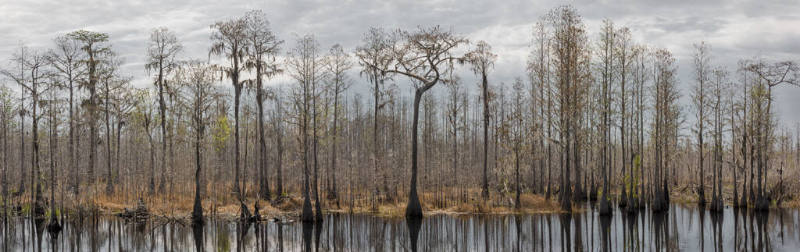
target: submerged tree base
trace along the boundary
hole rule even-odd
[[[719,197],[715,196],[714,198],[713,196],[711,203],[709,207],[709,210],[713,212],[720,212],[723,210],[724,206],[723,202],[722,201]]]
[[[412,189],[411,195],[408,202],[406,209],[405,216],[408,218],[422,218],[423,216],[422,208],[416,190]]]
[[[300,220],[304,222],[312,222],[314,221],[314,217],[311,205],[310,199],[306,196],[303,201],[302,210],[301,209],[302,212],[300,216]]]
[[[601,197],[601,198],[598,205],[598,214],[601,216],[611,216],[612,214],[611,204],[609,202],[606,196],[605,195]]]
[[[768,198],[767,197],[759,196],[761,197],[757,197],[753,208],[757,211],[767,211],[769,210],[770,202]]]

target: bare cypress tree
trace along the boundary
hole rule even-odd
[[[693,92],[693,99],[696,112],[697,124],[696,132],[698,141],[699,160],[700,186],[697,191],[698,193],[698,204],[702,206],[706,205],[706,198],[704,193],[705,189],[705,184],[704,159],[705,155],[704,150],[705,143],[704,138],[705,133],[706,109],[708,105],[706,90],[706,84],[710,77],[710,47],[703,42],[699,44],[694,44],[696,52],[694,56],[695,71],[695,75],[697,83]]]
[[[193,223],[197,225],[203,225],[203,214],[200,177],[202,173],[203,155],[201,155],[204,143],[206,126],[212,115],[213,98],[218,95],[214,83],[217,78],[213,66],[195,60],[190,62],[178,69],[177,76],[181,86],[181,104],[191,111],[191,121],[190,125],[193,131],[194,135],[195,169],[195,192],[193,209],[191,217]]]
[[[533,27],[533,38],[531,46],[534,50],[528,55],[527,70],[530,78],[532,104],[538,103],[538,107],[539,111],[531,111],[532,115],[538,113],[538,120],[533,119],[532,122],[537,130],[536,137],[542,153],[546,144],[547,146],[547,171],[549,176],[551,161],[551,155],[550,136],[545,136],[545,123],[547,119],[545,114],[547,101],[545,93],[549,93],[549,65],[550,67],[549,58],[550,54],[549,50],[549,39],[547,31],[543,22],[539,20]],[[540,182],[538,186],[540,193],[545,193],[547,200],[550,196],[550,179],[545,176],[545,168],[544,153],[539,156],[539,178]],[[545,178],[547,178],[547,186],[545,187]],[[531,106],[533,110],[535,106]]]
[[[623,181],[622,186],[621,205],[624,205],[629,212],[636,209],[635,202],[632,196],[634,191],[633,172],[633,156],[629,154],[630,144],[630,135],[628,119],[630,115],[628,112],[628,104],[629,94],[628,92],[632,65],[637,52],[632,41],[630,29],[626,27],[622,27],[615,32],[617,41],[616,42],[615,54],[617,61],[617,70],[620,86],[620,93],[619,97],[620,101],[620,119],[621,123],[620,127],[622,172]],[[629,181],[624,181],[626,177]]]
[[[148,46],[147,53],[148,58],[144,68],[149,72],[151,71],[155,72],[154,83],[157,89],[160,121],[161,133],[161,158],[160,162],[161,172],[161,181],[158,186],[159,192],[164,192],[165,182],[165,176],[167,168],[167,132],[166,127],[167,121],[166,116],[167,105],[164,97],[167,89],[167,79],[171,72],[179,65],[175,58],[182,50],[182,46],[173,32],[164,27],[160,27],[152,30]],[[155,185],[150,186],[155,188]]]
[[[713,113],[713,125],[714,129],[713,134],[714,143],[713,154],[714,169],[712,199],[709,210],[717,212],[722,211],[724,206],[722,196],[722,187],[721,182],[723,157],[722,156],[722,131],[724,126],[722,121],[722,117],[724,104],[722,104],[723,86],[727,80],[727,72],[721,68],[715,68],[711,73],[713,78],[711,82],[712,86],[711,92],[713,100],[711,106]]]
[[[246,27],[246,33],[249,47],[247,50],[248,57],[246,63],[248,67],[255,70],[255,80],[256,100],[258,112],[258,135],[259,147],[258,166],[259,194],[261,198],[269,200],[271,197],[268,178],[267,151],[266,140],[264,132],[264,113],[263,102],[267,99],[264,88],[263,81],[264,77],[269,78],[283,71],[277,67],[276,57],[283,41],[277,39],[269,26],[269,22],[263,12],[259,10],[254,10],[245,13]]]
[[[483,168],[482,191],[482,196],[485,200],[489,198],[488,181],[488,137],[489,119],[490,115],[489,110],[490,96],[488,84],[488,72],[493,68],[497,55],[492,53],[491,46],[487,43],[483,41],[479,41],[475,49],[466,55],[471,65],[473,72],[481,76],[481,88],[483,104]]]
[[[588,41],[583,23],[577,11],[572,6],[562,6],[550,11],[546,19],[550,28],[553,32],[551,48],[554,74],[557,97],[556,106],[559,110],[558,123],[562,173],[560,177],[560,200],[562,209],[568,211],[572,209],[571,199],[580,199],[584,197],[579,179],[572,181],[571,170],[575,171],[574,177],[580,178],[579,158],[580,153],[579,148],[580,137],[579,130],[580,125],[579,121],[581,112],[585,103],[586,85],[590,84],[588,67],[589,59]]]
[[[772,144],[770,139],[772,139],[774,134],[772,114],[772,89],[777,86],[783,84],[795,86],[800,86],[800,68],[794,61],[781,61],[772,63],[768,63],[762,60],[758,60],[747,65],[747,70],[755,74],[757,80],[752,94],[754,98],[755,112],[756,118],[754,118],[754,132],[757,169],[757,192],[754,207],[757,211],[764,211],[768,210],[770,202],[766,194],[765,184],[767,178],[766,173],[769,163],[769,155]]]
[[[156,165],[155,156],[156,150],[155,141],[153,138],[153,124],[156,119],[153,115],[153,108],[154,104],[148,100],[152,95],[149,89],[142,89],[134,94],[135,105],[132,118],[136,125],[146,137],[149,148],[148,152],[149,156],[148,164],[149,168],[149,172],[145,176],[149,184],[154,186],[148,186],[147,191],[148,194],[153,194],[155,191],[155,170]]]
[[[525,137],[523,133],[525,131],[523,122],[525,117],[523,110],[524,110],[525,100],[523,96],[524,92],[523,87],[523,83],[521,79],[517,78],[512,86],[512,104],[510,113],[508,113],[506,123],[503,127],[507,129],[503,130],[507,136],[506,137],[510,142],[514,157],[515,187],[516,195],[514,201],[514,208],[518,209],[521,207],[520,200],[521,189],[520,186],[520,156],[524,148],[523,143]]]
[[[110,48],[106,43],[108,40],[108,34],[82,30],[77,30],[66,35],[70,38],[80,42],[82,45],[81,49],[87,54],[83,61],[86,65],[87,76],[80,84],[83,88],[88,89],[89,95],[87,104],[90,133],[89,142],[90,152],[89,150],[88,181],[92,186],[95,182],[95,176],[94,172],[97,156],[97,147],[96,145],[98,136],[97,129],[97,117],[98,101],[97,92],[99,77],[99,68],[103,62],[103,58],[110,52]]]
[[[33,51],[30,55],[23,57],[20,54],[15,56],[14,61],[23,65],[29,70],[29,82],[22,81],[21,87],[28,91],[31,97],[30,101],[32,128],[32,154],[31,158],[32,176],[32,191],[31,200],[33,203],[32,212],[34,219],[40,219],[44,217],[45,212],[43,204],[42,191],[42,177],[40,169],[40,153],[39,126],[39,121],[42,115],[40,110],[42,106],[45,97],[43,97],[49,89],[55,86],[52,82],[53,72],[48,68],[49,64],[46,55],[37,51]],[[3,73],[8,76],[13,76],[4,71]]]
[[[284,146],[283,137],[284,139],[283,105],[281,98],[284,95],[281,89],[277,89],[273,91],[272,98],[274,102],[275,109],[273,111],[271,119],[275,137],[276,145],[276,172],[277,180],[276,191],[277,195],[276,202],[280,202],[284,199],[283,174],[283,160]]]
[[[309,153],[309,148],[314,144],[309,142],[309,128],[311,123],[317,121],[312,114],[312,109],[315,104],[316,96],[316,82],[321,81],[321,59],[318,55],[318,45],[315,39],[311,34],[298,39],[296,47],[290,52],[287,61],[287,65],[291,76],[297,81],[299,86],[295,92],[295,109],[297,110],[300,129],[303,163],[303,194],[304,200],[301,220],[305,222],[310,222],[315,220],[314,213],[311,208],[309,183],[311,183],[309,176],[309,154],[317,154],[315,153]],[[319,199],[316,200],[317,206],[317,217],[321,217]],[[317,139],[311,139],[312,142]]]
[[[6,70],[2,70],[0,73],[18,82],[22,88],[30,94],[31,100],[30,109],[31,107],[32,131],[32,137],[33,153],[31,157],[32,177],[32,189],[31,202],[33,202],[32,213],[34,218],[38,219],[43,218],[45,211],[43,207],[42,189],[41,188],[42,184],[40,172],[40,156],[39,150],[40,144],[38,131],[39,121],[41,117],[40,112],[42,97],[50,88],[54,86],[53,81],[54,74],[49,67],[47,55],[34,50],[27,55],[21,53],[14,55],[12,61],[20,65],[29,71],[29,79],[20,79],[17,76]],[[47,85],[49,81],[51,85]]]
[[[406,212],[406,217],[418,218],[423,216],[422,210],[417,191],[417,155],[418,123],[419,107],[423,94],[439,82],[446,83],[452,82],[447,77],[447,71],[452,71],[452,66],[457,59],[464,59],[460,57],[454,56],[452,50],[463,44],[467,43],[467,40],[448,31],[441,30],[438,26],[427,28],[421,28],[416,32],[397,31],[392,42],[387,44],[388,47],[380,50],[383,60],[380,65],[362,61],[369,68],[377,69],[379,73],[405,76],[411,79],[415,86],[415,90],[412,129],[412,139],[411,150],[412,154],[411,177],[409,200]]]
[[[19,151],[20,155],[19,159],[20,177],[17,192],[18,195],[22,195],[26,190],[25,183],[26,179],[26,172],[24,160],[25,158],[25,143],[24,132],[25,114],[27,113],[24,107],[26,90],[24,87],[26,80],[26,68],[25,64],[17,59],[25,59],[29,50],[26,46],[22,45],[18,54],[14,55],[11,60],[15,66],[19,66],[19,69],[10,70],[4,69],[0,70],[0,73],[15,82],[20,86],[20,100],[18,106],[17,113],[20,118],[20,147]],[[16,70],[20,71],[17,74]]]
[[[750,131],[748,125],[752,125],[752,123],[748,124],[748,120],[753,117],[749,115],[749,106],[751,105],[748,101],[749,96],[747,91],[750,85],[749,81],[752,79],[751,74],[747,69],[746,61],[739,61],[737,70],[740,75],[740,82],[742,93],[741,92],[742,97],[740,106],[741,116],[740,115],[741,126],[740,133],[741,131],[740,148],[739,150],[742,157],[742,168],[744,176],[742,186],[742,195],[738,205],[734,207],[747,207],[748,198],[752,199],[752,197],[748,197],[748,184],[749,187],[750,196],[754,196],[753,192],[752,179],[753,170],[752,163],[752,159],[748,164],[748,147],[752,147],[749,136]],[[748,183],[748,166],[750,169],[750,182]]]
[[[741,134],[742,127],[737,124],[736,118],[742,110],[741,107],[743,103],[737,96],[736,84],[732,82],[726,85],[726,100],[728,107],[729,105],[728,112],[731,138],[730,154],[733,161],[730,166],[733,176],[733,208],[740,208],[741,204],[739,194],[739,173],[744,171],[744,167],[742,167],[742,163],[739,156],[742,144],[744,144],[736,134]]]
[[[241,72],[245,70],[246,66],[244,60],[246,56],[246,51],[249,44],[246,31],[246,21],[242,18],[234,18],[226,21],[221,21],[211,25],[212,33],[211,37],[212,45],[210,51],[210,55],[222,55],[229,61],[230,65],[221,68],[227,78],[229,78],[234,89],[234,118],[235,122],[234,131],[234,140],[235,144],[234,157],[234,170],[235,176],[233,190],[234,194],[239,198],[241,211],[241,219],[250,219],[250,213],[245,204],[240,182],[240,156],[239,111],[241,94],[245,81],[240,79]]]
[[[319,195],[319,187],[318,183],[319,179],[318,172],[319,162],[318,155],[319,136],[318,125],[321,116],[318,111],[319,107],[324,106],[319,104],[319,100],[324,91],[317,86],[324,81],[324,73],[320,69],[324,59],[317,56],[318,51],[316,42],[313,43],[315,47],[311,61],[312,59],[311,69],[312,73],[319,72],[319,74],[312,74],[311,88],[312,132],[312,149],[314,174],[312,191],[314,196],[315,204],[315,221],[320,222],[323,220],[320,200]]]
[[[372,92],[374,101],[373,105],[373,117],[372,156],[371,158],[375,175],[374,182],[376,197],[381,194],[379,183],[377,177],[380,173],[378,162],[381,157],[380,146],[378,142],[379,138],[379,130],[380,110],[387,104],[381,99],[385,96],[384,83],[387,78],[384,73],[380,72],[381,67],[369,67],[372,66],[384,66],[389,61],[387,50],[392,38],[384,30],[377,28],[371,28],[364,36],[362,40],[363,44],[356,49],[356,55],[359,59],[359,63],[363,68],[360,74],[364,75],[372,84],[370,88]],[[373,208],[377,207],[373,203]]]
[[[545,198],[549,200],[552,192],[551,174],[552,162],[552,145],[553,141],[552,130],[552,96],[550,78],[551,73],[550,68],[551,47],[550,36],[544,21],[539,21],[534,26],[533,36],[534,36],[532,47],[534,48],[529,57],[527,66],[533,88],[538,89],[539,93],[539,114],[539,128],[540,132],[539,141],[539,146],[547,146],[547,159],[546,164],[539,165],[547,167],[547,174],[545,177],[543,168],[540,174],[542,180],[546,179]]]
[[[614,53],[616,38],[616,32],[613,24],[610,20],[606,19],[601,30],[597,53],[599,54],[600,62],[598,66],[601,78],[600,108],[601,116],[601,146],[602,150],[601,159],[602,161],[601,168],[603,179],[602,196],[598,205],[598,213],[602,216],[608,216],[612,214],[611,204],[609,202],[609,178],[611,171],[609,170],[612,163],[609,147],[611,144],[610,138],[611,134],[610,123],[610,117],[612,117],[611,85],[615,80],[614,69],[614,62],[615,60]]]
[[[48,84],[47,100],[43,100],[46,104],[49,117],[49,145],[50,189],[50,216],[47,229],[51,234],[61,232],[61,227],[57,214],[55,200],[56,183],[55,181],[57,177],[56,170],[56,165],[58,145],[58,128],[60,112],[59,103],[57,92],[62,85],[54,76],[51,76],[50,82]]]
[[[649,77],[651,72],[648,67],[650,60],[650,54],[647,47],[639,44],[636,48],[636,57],[634,57],[634,67],[633,71],[634,75],[634,87],[633,94],[635,98],[632,105],[635,110],[634,120],[636,127],[634,136],[636,144],[636,151],[634,157],[633,165],[639,170],[638,179],[639,186],[638,191],[638,203],[639,208],[644,208],[647,204],[645,197],[646,194],[644,181],[645,175],[643,167],[644,147],[644,125],[645,103],[646,96],[644,92],[646,83]]]
[[[52,65],[60,74],[69,93],[69,99],[68,103],[69,113],[69,130],[68,143],[69,161],[68,166],[71,173],[71,181],[70,186],[75,196],[79,194],[79,184],[78,159],[76,158],[75,137],[76,125],[74,104],[76,84],[85,73],[85,69],[82,63],[81,46],[79,42],[67,36],[60,36],[55,39],[55,50],[50,51],[50,60]]]
[[[116,119],[116,143],[114,172],[113,179],[113,183],[118,184],[121,180],[121,159],[122,161],[121,151],[123,143],[122,140],[122,127],[129,125],[128,123],[131,118],[131,113],[139,101],[136,99],[137,89],[130,86],[130,81],[127,79],[123,79],[123,81],[119,83],[121,86],[117,88],[115,97],[116,99],[111,101],[111,105],[113,108],[113,113]]]
[[[452,175],[449,186],[451,190],[455,188],[459,185],[458,178],[458,161],[459,157],[458,142],[458,132],[464,130],[463,123],[461,122],[465,119],[460,117],[460,112],[467,105],[463,101],[463,97],[467,95],[461,88],[460,78],[457,76],[452,76],[449,78],[453,81],[453,85],[448,85],[447,104],[446,115],[448,126],[449,135],[451,135],[452,147]]]
[[[2,180],[0,180],[0,186],[2,186],[3,207],[2,216],[3,219],[7,218],[9,214],[8,207],[8,167],[8,155],[9,151],[8,140],[8,127],[10,123],[10,118],[13,117],[13,108],[11,95],[11,91],[3,84],[0,88],[0,120],[2,124],[2,137],[3,163]]]
[[[339,120],[340,95],[349,88],[351,84],[346,72],[353,67],[349,54],[345,52],[342,46],[336,44],[330,49],[325,66],[328,75],[330,76],[328,88],[332,90],[333,102],[333,112],[331,152],[330,151],[331,159],[330,169],[328,172],[331,182],[327,183],[328,198],[336,201],[338,206],[338,194],[337,187],[336,170],[338,151],[337,153],[338,138],[340,129],[337,127]]]
[[[116,102],[117,96],[121,90],[127,88],[125,85],[129,83],[129,79],[119,76],[118,70],[121,60],[113,56],[109,58],[109,63],[103,65],[100,82],[102,86],[101,95],[103,99],[106,133],[106,156],[105,160],[107,169],[106,188],[105,192],[109,195],[114,192],[114,187],[112,167],[111,141],[113,133],[111,125],[112,104]]]
[[[676,103],[679,96],[676,87],[676,73],[675,60],[671,53],[665,49],[660,49],[655,51],[654,60],[654,95],[655,101],[654,108],[656,113],[653,123],[654,132],[653,136],[654,140],[655,167],[654,171],[653,188],[654,196],[652,204],[652,210],[658,212],[667,209],[669,188],[667,182],[668,178],[666,173],[668,164],[672,162],[670,159],[672,154],[669,148],[672,145],[671,140],[675,133],[678,126],[678,119],[680,116],[680,110]]]

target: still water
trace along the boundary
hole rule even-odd
[[[643,210],[641,214],[629,215],[616,210],[613,218],[602,218],[590,209],[581,214],[565,215],[474,216],[431,216],[419,221],[407,221],[403,219],[388,219],[363,215],[329,214],[323,223],[314,225],[293,222],[289,223],[263,222],[247,226],[232,222],[209,219],[203,229],[195,229],[183,223],[154,221],[144,224],[127,223],[118,218],[93,218],[65,223],[63,231],[56,238],[25,218],[12,219],[2,225],[2,251],[415,251],[679,251],[800,251],[800,210],[775,210],[766,215],[726,208],[722,214],[712,214],[691,206],[671,205],[669,213],[653,214]]]

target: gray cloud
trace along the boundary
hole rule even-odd
[[[109,33],[114,47],[125,60],[123,71],[134,77],[138,86],[150,83],[142,64],[150,30],[162,26],[175,31],[185,47],[184,58],[207,58],[209,25],[216,21],[240,15],[251,9],[262,9],[269,17],[273,30],[286,42],[285,47],[292,47],[296,36],[314,33],[324,48],[338,43],[351,50],[357,46],[364,32],[371,26],[412,29],[420,25],[442,25],[468,37],[472,41],[485,40],[493,46],[499,56],[491,81],[511,83],[515,76],[523,76],[531,33],[531,26],[552,8],[566,3],[574,5],[584,17],[591,39],[596,38],[602,19],[607,18],[631,28],[637,41],[672,50],[678,60],[681,85],[686,98],[692,81],[691,60],[692,44],[704,40],[712,44],[715,62],[733,69],[739,59],[761,56],[767,58],[800,60],[800,12],[800,4],[793,0],[763,1],[630,0],[612,1],[579,0],[560,2],[541,0],[515,0],[498,2],[481,0],[382,1],[366,0],[327,1],[301,0],[297,1],[251,0],[216,1],[206,0],[140,0],[118,1],[96,0],[48,0],[16,1],[4,0],[0,5],[0,14],[3,18],[0,28],[0,59],[8,58],[21,42],[33,47],[50,48],[54,36],[78,29],[89,29]],[[789,125],[799,122],[800,88],[784,87],[776,97],[781,119]],[[470,87],[476,79],[466,71],[462,71],[463,79]],[[353,70],[353,80],[361,81]],[[288,81],[285,77],[275,82]]]

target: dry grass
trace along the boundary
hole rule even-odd
[[[782,203],[782,207],[787,208],[796,209],[800,209],[800,199],[798,198],[794,198],[786,200]]]
[[[520,196],[521,205],[518,209],[513,206],[514,192],[502,193],[493,192],[488,200],[483,200],[479,188],[460,189],[446,188],[439,192],[425,192],[420,195],[425,215],[457,215],[480,214],[500,215],[515,214],[541,214],[562,213],[556,198],[548,200],[542,195],[525,193]],[[63,199],[63,208],[68,214],[77,211],[88,211],[111,215],[136,207],[139,198],[141,197],[152,214],[172,218],[188,218],[193,206],[193,192],[187,189],[179,190],[171,194],[159,194],[151,195],[141,192],[130,192],[108,195],[101,193],[100,186],[83,190],[79,198],[66,194]],[[384,217],[403,217],[406,206],[406,195],[399,192],[390,199],[375,198],[368,192],[340,192],[338,201],[326,199],[324,193],[321,197],[324,211],[335,213],[344,213],[367,214]],[[260,207],[260,214],[265,217],[294,218],[298,217],[302,206],[302,199],[300,193],[291,193],[284,196],[280,202],[269,202],[257,199],[254,193],[256,188],[249,184],[245,201],[252,212],[256,200]],[[220,192],[229,185],[209,186],[209,193],[215,188],[221,193],[211,193],[203,199],[204,214],[224,218],[235,218],[239,216],[240,206],[233,194]],[[690,190],[682,190],[676,187],[672,194],[671,201],[677,203],[690,204],[697,201],[696,195]],[[788,198],[781,206],[787,208],[800,208],[800,198]],[[10,203],[25,209],[31,197],[27,194]],[[729,202],[732,188],[725,187],[726,202]],[[574,208],[573,212],[586,211],[579,206]],[[58,205],[62,204],[61,196],[56,196]]]

